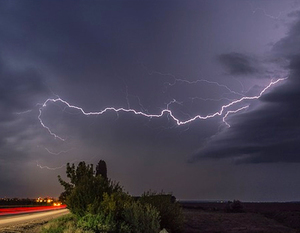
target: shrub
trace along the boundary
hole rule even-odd
[[[160,228],[159,213],[154,207],[149,204],[143,204],[138,201],[137,202],[133,202],[126,206],[124,210],[123,211],[123,221],[120,226],[120,232],[125,233],[125,232],[136,233],[158,233]]]
[[[114,220],[112,215],[105,215],[101,213],[102,214],[88,214],[81,218],[79,220],[77,224],[78,227],[83,229],[84,230],[90,230],[94,232],[115,232],[117,228],[116,223]]]
[[[245,212],[244,207],[241,202],[242,201],[236,200],[232,201],[234,202],[229,201],[226,205],[224,210],[226,211],[224,212],[231,213],[240,213]]]
[[[183,217],[182,210],[179,204],[179,203],[176,202],[176,198],[170,194],[166,194],[162,193],[158,194],[153,192],[146,192],[148,193],[144,193],[140,199],[140,202],[145,203],[151,204],[153,206],[159,211],[160,217],[160,224],[161,228],[165,228],[168,232],[174,233],[181,232],[183,228]]]
[[[70,232],[104,232],[137,233],[158,233],[161,227],[173,233],[180,232],[183,221],[181,209],[175,198],[171,195],[150,193],[146,193],[137,201],[133,198],[123,191],[122,187],[117,183],[113,182],[106,177],[107,172],[106,166],[97,166],[96,174],[93,169],[93,165],[86,165],[85,162],[80,162],[76,168],[74,164],[67,164],[67,176],[71,182],[66,182],[59,177],[59,182],[64,186],[65,190],[61,196],[74,216],[73,222],[69,220],[68,227],[64,224],[60,224],[55,226],[49,225],[47,233],[53,232],[50,229],[54,229],[53,233],[65,233],[66,229]]]
[[[121,188],[118,183],[113,182],[106,178],[101,175],[94,175],[93,166],[91,165],[87,165],[83,162],[80,162],[76,168],[74,164],[71,166],[67,163],[67,176],[70,180],[70,183],[63,181],[59,176],[59,182],[65,187],[65,191],[62,193],[61,198],[65,200],[65,202],[72,213],[79,217],[83,217],[88,213],[96,213],[100,206],[103,199],[103,193],[111,194],[117,192],[123,192]]]
[[[78,229],[76,225],[76,222],[77,220],[74,215],[69,214],[50,221],[41,229],[41,233],[91,233],[91,231],[85,231],[82,229]]]

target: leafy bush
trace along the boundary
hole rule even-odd
[[[96,214],[88,214],[81,218],[80,218],[77,224],[78,227],[83,229],[84,230],[89,230],[93,232],[116,232],[117,227],[112,215]]]
[[[66,233],[66,228],[71,232],[97,232],[136,233],[158,233],[161,227],[166,229],[171,233],[175,233],[181,231],[183,221],[181,209],[175,198],[171,195],[151,193],[145,193],[139,200],[135,200],[131,196],[124,192],[120,185],[108,179],[106,167],[103,160],[97,167],[97,171],[95,173],[92,165],[86,165],[85,162],[80,162],[76,168],[74,164],[67,164],[67,176],[71,182],[66,182],[59,177],[59,182],[64,186],[65,190],[61,196],[74,216],[73,223],[69,223],[69,228],[64,227],[67,224],[60,224],[55,227],[49,226],[47,233],[50,233],[52,228],[54,233]]]
[[[126,206],[123,212],[123,218],[124,222],[122,223],[120,228],[120,232],[137,233],[158,233],[160,228],[159,213],[154,207],[149,204],[143,204],[138,201],[136,202],[132,202],[130,205]]]
[[[93,231],[86,230],[79,228],[78,228],[76,224],[77,220],[75,216],[71,214],[69,214],[52,220],[45,225],[41,230],[41,233],[93,233]]]
[[[140,202],[149,204],[153,206],[159,211],[160,217],[161,222],[160,223],[161,228],[165,228],[168,232],[174,233],[181,232],[183,227],[183,216],[182,211],[180,205],[176,202],[176,198],[170,194],[166,194],[162,193],[158,194],[153,192],[145,192],[140,199]]]
[[[224,210],[226,211],[224,212],[231,213],[240,213],[245,212],[244,207],[241,202],[242,201],[236,200],[232,201],[234,202],[229,201],[226,205]]]
[[[59,176],[59,182],[65,187],[65,191],[61,195],[71,212],[72,213],[79,217],[82,217],[89,213],[95,213],[100,207],[101,203],[103,200],[103,193],[111,194],[117,192],[123,192],[119,184],[111,181],[101,175],[95,175],[92,165],[87,165],[83,162],[80,162],[76,168],[73,163],[71,167],[68,163],[67,166],[67,176],[70,180],[69,183],[63,180]]]

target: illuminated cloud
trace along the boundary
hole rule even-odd
[[[260,98],[261,106],[232,118],[232,122],[231,127],[211,139],[207,144],[194,154],[193,159],[196,160],[203,158],[219,159],[230,158],[239,163],[277,163],[281,162],[292,163],[299,163],[300,139],[298,133],[300,129],[299,119],[300,113],[299,107],[300,89],[300,49],[298,51],[300,34],[300,19],[298,18],[292,25],[287,36],[273,46],[274,56],[282,56],[289,60],[289,64],[286,68],[289,74],[289,78],[283,85],[276,87],[271,91],[267,93]]]

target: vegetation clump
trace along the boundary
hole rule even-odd
[[[62,224],[53,223],[43,229],[43,233],[56,232],[67,233],[72,229],[72,232],[92,232],[139,233],[157,233],[164,228],[170,233],[180,232],[182,224],[182,216],[181,209],[175,198],[171,195],[162,193],[158,194],[148,192],[138,199],[134,198],[124,191],[119,184],[108,179],[107,174],[106,163],[101,159],[94,172],[93,165],[88,165],[81,161],[76,168],[74,164],[67,164],[66,170],[67,176],[70,180],[69,182],[64,181],[60,176],[58,178],[61,185],[66,189],[60,196],[61,201],[66,203],[72,215],[58,220]],[[54,230],[57,225],[57,231]]]
[[[140,202],[149,204],[153,206],[158,210],[160,214],[160,218],[161,222],[160,221],[161,228],[165,228],[168,232],[177,233],[177,232],[181,232],[183,227],[183,217],[182,210],[178,202],[177,202],[175,197],[170,194],[169,194],[150,192],[151,191],[144,193],[140,199]]]
[[[245,212],[244,206],[243,206],[242,202],[238,200],[234,200],[233,202],[229,201],[226,205],[224,210],[226,211],[224,212],[231,213],[241,213]]]

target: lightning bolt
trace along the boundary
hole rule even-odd
[[[274,20],[279,20],[284,11],[280,11],[277,16],[272,15],[268,14],[266,10],[263,8],[259,7],[255,8],[251,2],[249,2],[250,5],[253,10],[252,11],[253,14],[256,14],[257,11],[260,11],[267,17]]]
[[[63,153],[68,153],[68,152],[73,150],[76,148],[72,148],[68,150],[65,150],[57,152],[53,152],[51,151],[47,148],[44,149],[50,154],[55,155],[59,155]]]
[[[43,128],[45,128],[49,133],[51,135],[56,138],[62,140],[60,141],[64,141],[66,140],[62,138],[51,131],[49,127],[46,126],[43,122],[41,118],[42,114],[42,110],[45,106],[46,107],[48,101],[54,100],[55,99],[47,99],[44,103],[40,109],[39,107],[39,113],[38,117],[39,121]],[[53,102],[57,102],[60,99],[59,97],[58,99],[56,99],[57,101],[53,101]]]
[[[219,102],[223,100],[232,101],[234,100],[232,99],[222,97],[224,98],[215,99],[209,98],[203,98],[199,97],[195,96],[197,97],[190,97],[189,100],[190,98],[193,103],[195,99],[196,100],[201,100],[205,102],[208,101]]]
[[[169,73],[164,73],[157,71],[149,70],[142,62],[142,67],[147,71],[149,75],[157,74],[161,76],[168,76],[172,78],[173,80],[173,82],[172,83],[168,82],[165,82],[165,85],[169,86],[173,86],[179,83],[195,84],[203,82],[209,84],[217,85],[219,87],[224,88],[229,91],[229,93],[235,94],[238,95],[243,96],[243,94],[236,92],[232,90],[227,86],[223,84],[219,84],[219,83],[215,81],[211,81],[204,79],[200,79],[192,81],[188,81],[190,80],[175,78],[177,77],[173,74]]]
[[[55,170],[61,169],[62,168],[66,166],[67,165],[63,165],[59,167],[53,167],[43,166],[38,163],[38,161],[36,161],[37,165],[40,169]]]
[[[278,15],[279,16],[274,16],[267,13],[265,9],[261,8],[256,8],[256,9],[252,11],[254,15],[257,11],[262,11],[265,16],[270,18],[276,20],[280,19],[280,17],[282,14],[281,10]]]
[[[228,127],[232,127],[230,125],[226,120],[226,119],[229,114],[236,113],[245,109],[249,107],[249,105],[242,107],[236,110],[227,111],[222,120],[223,120],[223,121]]]
[[[47,107],[47,104],[51,103],[55,103],[59,102],[64,104],[66,107],[78,110],[83,114],[87,116],[97,115],[101,115],[109,111],[113,111],[117,113],[121,112],[130,113],[135,114],[133,115],[138,115],[149,118],[159,118],[166,115],[172,119],[178,126],[187,124],[192,122],[196,120],[204,120],[216,117],[217,116],[222,116],[227,109],[232,106],[247,100],[255,100],[260,98],[268,89],[274,85],[287,79],[288,78],[280,78],[274,81],[271,81],[258,95],[254,96],[244,96],[239,99],[232,101],[227,104],[223,105],[220,110],[211,114],[203,116],[201,115],[197,115],[187,120],[182,121],[175,116],[173,112],[169,109],[169,105],[173,103],[180,103],[175,100],[172,101],[168,104],[166,109],[161,110],[161,112],[157,114],[149,114],[144,112],[129,108],[120,108],[108,107],[100,111],[92,112],[86,112],[83,108],[73,105],[66,101],[60,98],[54,99],[50,98],[45,101],[39,109],[39,113],[38,118],[42,126],[54,137],[63,141],[65,140],[51,131],[49,127],[44,124],[42,120],[42,110]],[[228,114],[236,113],[246,108],[247,107],[243,107],[233,111],[227,111],[223,117],[223,121],[227,126],[231,126],[225,120]]]
[[[19,112],[15,112],[15,114],[19,115],[26,114],[32,112],[32,110],[25,110],[27,111]]]
[[[173,86],[178,82],[190,84],[196,84],[202,82],[206,82],[204,83],[216,85],[219,87],[224,88],[229,91],[229,93],[238,95],[243,96],[244,96],[244,95],[238,92],[232,90],[227,86],[223,84],[219,84],[218,82],[206,80],[207,79],[200,79],[192,81],[187,80],[183,79],[174,78],[174,82],[172,83],[165,83],[169,85],[169,86]]]
[[[44,166],[38,163],[38,161],[36,161],[37,168],[38,167],[41,169],[45,169],[54,171],[55,170],[62,169],[60,168],[66,167],[66,164],[62,165],[58,167],[54,167]],[[81,161],[83,160],[79,160],[77,159],[72,161],[71,160],[70,164]],[[88,162],[92,161],[96,156],[94,156],[88,160],[86,161]]]

